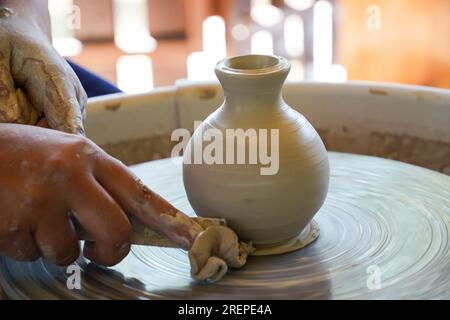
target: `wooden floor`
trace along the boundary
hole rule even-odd
[[[178,79],[186,78],[186,60],[189,54],[196,50],[188,45],[186,41],[182,40],[163,40],[158,42],[158,47],[154,52],[148,55],[152,60],[154,79],[154,86],[159,86],[172,85]],[[81,65],[112,82],[117,83],[116,68],[116,63],[119,58],[127,54],[116,48],[114,43],[85,43],[81,54],[74,57],[70,57],[71,60]]]

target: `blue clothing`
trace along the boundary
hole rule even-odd
[[[69,64],[75,72],[79,79],[88,96],[88,97],[92,97],[104,95],[121,92],[122,91],[109,82],[97,75],[76,64],[72,62],[68,61]]]

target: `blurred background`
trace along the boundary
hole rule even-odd
[[[172,85],[177,79],[202,80],[214,80],[213,66],[217,61],[227,56],[252,53],[285,55],[293,65],[288,81],[314,80],[318,81],[341,82],[348,80],[363,80],[382,81],[450,88],[450,0],[444,0],[198,0],[49,0],[53,24],[54,45],[61,54],[112,82],[128,93],[146,92],[157,86]]]

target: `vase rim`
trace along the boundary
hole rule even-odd
[[[217,73],[218,72],[239,76],[253,76],[272,75],[278,73],[288,72],[290,68],[290,63],[284,57],[273,55],[268,55],[250,54],[248,55],[242,55],[224,59],[217,63],[215,68]]]

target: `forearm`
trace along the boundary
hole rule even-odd
[[[28,21],[32,25],[38,29],[45,33],[49,40],[51,40],[51,28],[50,17],[48,9],[48,0],[0,0],[0,8],[7,8],[11,9],[14,13],[24,20]]]

